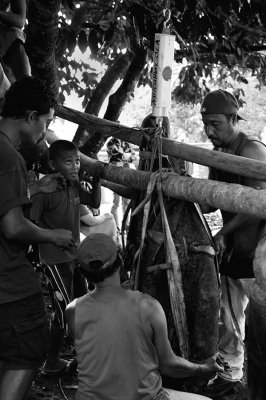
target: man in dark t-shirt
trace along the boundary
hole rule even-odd
[[[230,366],[230,370],[222,372],[209,384],[207,394],[211,397],[218,397],[228,393],[242,390],[240,381],[243,377],[244,351],[243,343],[245,332],[245,310],[248,303],[247,288],[253,275],[252,265],[257,244],[265,226],[265,222],[256,218],[242,214],[234,214],[221,210],[223,221],[223,228],[213,237],[220,266],[221,280],[221,305],[218,350],[220,354]],[[238,114],[239,106],[237,100],[231,93],[223,90],[216,90],[207,94],[202,103],[201,112],[206,134],[214,146],[214,150],[266,162],[266,146],[256,138],[241,132],[239,125],[239,120],[244,119]],[[210,170],[209,179],[230,183],[235,183],[256,188],[266,188],[266,183],[264,182],[211,168]],[[214,211],[204,206],[201,211],[206,212]]]
[[[18,150],[21,143],[34,145],[44,137],[49,122],[53,117],[56,101],[44,84],[35,78],[26,77],[14,83],[6,93],[1,114],[0,129],[0,285],[0,400],[19,400],[24,398],[36,373],[38,367],[46,355],[49,345],[49,336],[45,309],[40,286],[36,274],[25,253],[25,247],[31,243],[38,243],[51,242],[60,247],[67,248],[75,245],[71,231],[61,229],[59,230],[42,229],[36,226],[25,217],[27,209],[31,203],[30,197],[40,192],[49,192],[58,190],[58,181],[59,174],[50,175],[28,187],[26,165]]]

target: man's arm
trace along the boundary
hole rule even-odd
[[[216,372],[222,372],[223,370],[216,362],[215,356],[211,357],[204,363],[196,364],[175,355],[171,347],[168,337],[167,326],[165,314],[159,302],[151,297],[146,295],[142,295],[141,308],[142,321],[144,321],[146,331],[155,345],[159,362],[159,368],[161,373],[175,378],[180,378],[194,376],[207,376]]]
[[[74,246],[74,240],[72,236],[72,232],[68,230],[62,229],[57,229],[53,230],[40,228],[35,225],[30,221],[24,217],[21,207],[14,207],[8,211],[1,217],[0,222],[0,226],[2,231],[8,240],[9,239],[14,240],[23,243],[41,243],[50,242],[54,244],[59,247],[66,248]]]
[[[8,25],[16,27],[22,29],[24,26],[26,18],[26,1],[24,0],[12,0],[10,1],[11,5],[11,12],[1,11],[0,12],[0,22],[2,22]]]

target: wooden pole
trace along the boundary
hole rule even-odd
[[[218,151],[210,150],[187,144],[181,143],[170,139],[162,138],[162,148],[163,154],[169,155],[180,159],[215,168],[251,178],[258,180],[266,181],[266,163],[259,161],[247,158],[224,153]],[[62,118],[78,124],[82,124],[89,129],[97,129],[97,133],[106,137],[115,136],[123,140],[139,146],[141,144],[143,131],[139,128],[132,128],[110,121],[106,120],[87,114],[63,106],[59,106],[56,115]]]
[[[201,204],[208,204],[214,208],[221,209],[234,213],[241,213],[250,215],[262,219],[266,219],[266,189],[256,189],[236,184],[232,184],[203,179],[199,179],[181,176],[175,173],[171,172],[163,174],[162,188],[165,195],[175,198]],[[113,165],[105,164],[102,175],[103,179],[130,187],[139,190],[146,191],[151,173],[142,171],[132,170],[128,168],[118,167]],[[99,164],[104,164],[99,161],[94,160],[82,154],[81,159],[82,166],[89,174],[93,175],[95,170]]]

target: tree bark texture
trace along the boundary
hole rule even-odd
[[[109,97],[109,101],[107,109],[104,118],[113,121],[117,121],[124,106],[129,97],[133,92],[136,85],[140,77],[142,71],[145,65],[147,56],[147,51],[143,48],[138,48],[135,53],[133,58],[123,80],[123,81],[117,91]]]
[[[117,121],[122,110],[127,100],[129,95],[134,91],[135,86],[139,79],[141,73],[145,65],[146,61],[147,53],[145,49],[139,48],[134,55],[133,59],[131,61],[129,66],[126,71],[123,81],[117,91],[109,97],[109,102],[104,117],[107,120],[113,121]],[[80,150],[85,154],[97,154],[104,144],[106,140],[105,136],[100,137],[100,135],[97,137],[89,137]]]
[[[29,23],[27,31],[26,46],[26,50],[28,54],[32,70],[32,75],[46,81],[49,86],[56,95],[58,92],[58,83],[55,65],[55,51],[58,32],[58,14],[61,2],[60,0],[33,0],[29,2],[28,13],[28,17]]]
[[[198,179],[179,175],[171,172],[163,174],[162,188],[165,195],[171,197],[181,200],[203,204],[208,204],[216,209],[220,209],[235,213],[241,213],[253,216],[262,219],[266,219],[266,189],[256,189],[236,184],[232,184],[203,179]],[[137,171],[121,167],[117,167],[113,165],[105,165],[101,178],[120,184],[131,187],[137,190],[146,191],[151,174],[150,172]],[[82,168],[92,175],[95,163],[92,159],[84,155],[81,155]]]
[[[212,167],[258,180],[266,181],[266,163],[259,161],[243,157],[230,154],[222,153],[218,151],[210,150],[187,144],[182,143],[166,138],[162,138],[162,148],[163,154],[169,155],[180,159],[190,161],[202,165]],[[121,139],[136,145],[140,146],[143,138],[143,129],[131,128],[126,126],[83,113],[66,107],[60,106],[57,111],[57,115],[62,118],[78,124],[82,124],[88,127],[97,128],[96,135],[102,135],[105,137],[114,136]]]
[[[265,381],[266,373],[266,343],[265,339],[266,331],[266,292],[260,289],[256,282],[254,282],[251,288],[251,293],[248,312],[248,343],[247,347],[248,355],[248,398],[254,400],[266,400],[266,379]]]

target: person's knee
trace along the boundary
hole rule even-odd
[[[25,50],[23,42],[20,40],[15,40],[10,47],[7,52],[4,58],[4,62],[9,66],[11,67],[13,73],[16,80],[17,80],[23,77],[31,74],[31,70],[29,60]]]

